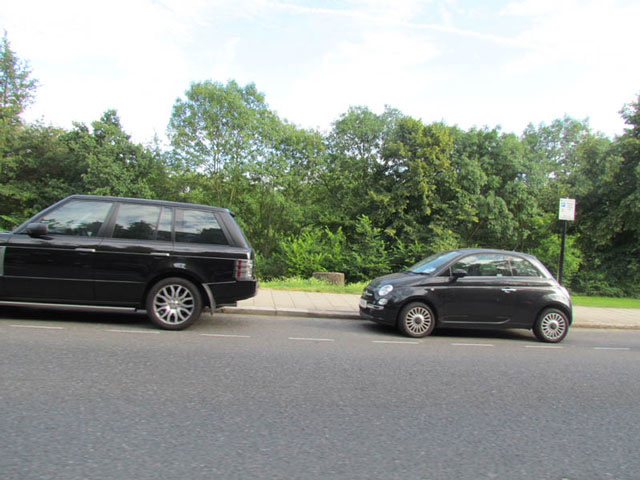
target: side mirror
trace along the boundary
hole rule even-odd
[[[29,223],[26,228],[25,231],[29,236],[34,237],[42,237],[48,235],[48,229],[46,224],[42,223]]]
[[[457,269],[453,271],[453,278],[455,279],[462,278],[466,276],[467,276],[467,272],[465,270],[461,269]]]

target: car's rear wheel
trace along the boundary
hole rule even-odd
[[[426,304],[419,302],[414,302],[405,306],[400,313],[398,323],[398,327],[401,332],[409,336],[419,338],[431,334],[435,327],[436,320],[432,310]]]
[[[563,340],[568,333],[569,323],[567,315],[560,310],[551,308],[543,311],[538,318],[534,326],[533,331],[535,335],[540,341],[552,343],[557,343]]]
[[[180,330],[186,328],[195,322],[200,316],[202,309],[202,299],[198,288],[191,282],[182,278],[174,277],[162,280],[155,284],[148,293],[146,303],[147,313],[152,322],[161,328],[171,330]]]

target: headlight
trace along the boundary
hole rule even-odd
[[[383,285],[383,286],[379,288],[378,293],[379,296],[383,296],[387,295],[393,291],[393,285],[387,284],[388,285]]]

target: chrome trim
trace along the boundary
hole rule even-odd
[[[141,311],[134,307],[123,307],[103,306],[68,304],[42,303],[38,302],[3,301],[0,301],[0,305],[7,306],[13,306],[20,307],[24,306],[33,307],[43,307],[53,309],[88,311],[127,311],[132,312]]]
[[[95,249],[91,248],[75,248],[74,250],[78,252],[87,253],[95,253],[96,251]]]
[[[170,255],[169,253],[165,252],[151,252],[150,255],[155,256],[169,257]]]
[[[6,248],[7,247],[3,246],[1,247],[0,248],[0,276],[3,276],[4,274],[4,264],[5,252]]]

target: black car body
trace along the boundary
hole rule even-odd
[[[436,327],[531,328],[541,341],[558,342],[564,338],[572,321],[572,306],[568,291],[557,282],[541,262],[531,255],[515,252],[481,249],[461,249],[441,253],[428,258],[403,272],[380,277],[370,282],[363,292],[360,302],[360,317],[379,323],[397,327],[406,335],[420,337],[430,334]]]
[[[142,199],[75,195],[66,198],[36,215],[10,233],[0,233],[0,305],[49,307],[112,310],[145,310],[158,326],[169,329],[181,329],[195,322],[204,307],[213,308],[255,296],[257,283],[253,273],[254,252],[243,235],[229,210],[201,205]]]

